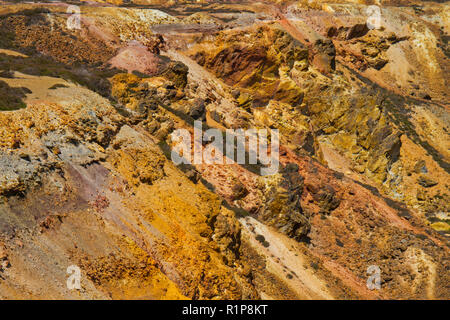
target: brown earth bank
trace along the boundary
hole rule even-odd
[[[41,3],[2,2],[0,9],[0,299],[450,299],[449,258],[449,97],[448,6],[439,2],[401,1],[313,1],[228,1],[172,2],[151,0]],[[195,120],[201,122],[204,129],[278,129],[280,133],[279,170],[274,175],[261,175],[262,164],[174,164],[170,154],[176,147],[175,130],[184,129],[193,137]],[[71,265],[81,270],[81,289],[70,289],[67,285]],[[367,22],[369,5],[380,7],[380,25],[374,28]],[[380,289],[374,289],[366,284],[374,267],[380,269]],[[79,28],[73,28],[73,12],[67,13],[68,5],[79,5]],[[213,155],[225,163],[227,158],[219,152]],[[204,142],[199,148],[207,151],[210,145]]]

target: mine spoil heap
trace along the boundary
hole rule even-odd
[[[77,10],[65,3],[18,3],[3,1],[0,10],[0,299],[449,299],[449,203],[449,88],[448,5],[425,1],[382,1],[377,12],[370,3],[343,1],[337,4],[320,1],[246,1],[135,1],[78,2]],[[270,175],[261,175],[261,164],[174,164],[170,155],[176,144],[172,134],[181,128],[193,136],[195,120],[206,129],[278,129],[280,170]],[[68,267],[80,268],[80,289],[67,287]],[[370,270],[380,270],[380,288],[366,285]]]

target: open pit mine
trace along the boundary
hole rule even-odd
[[[450,6],[444,1],[385,0],[213,1],[112,0],[106,1],[0,1],[0,299],[98,299],[289,300],[312,299],[450,299],[450,90],[450,49],[449,44]],[[266,132],[266,150],[257,152],[250,142],[251,132]],[[246,132],[240,145],[220,150],[219,145],[230,146],[229,133]],[[267,163],[251,157],[268,152],[277,170],[264,174]],[[243,158],[228,155],[227,151],[243,151]],[[180,135],[192,141],[180,147]]]

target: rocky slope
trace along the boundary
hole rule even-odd
[[[366,26],[368,4],[284,1],[260,2],[207,1],[196,3],[145,1],[100,1],[81,4],[80,29],[70,27],[66,3],[19,4],[5,1],[0,8],[0,298],[141,299],[449,299],[449,192],[448,5],[430,2],[381,3],[381,26],[372,30]],[[277,174],[261,176],[260,165],[216,164],[175,165],[171,160],[175,129],[186,129],[193,135],[193,121],[202,121],[204,128],[230,129],[275,128],[280,130],[280,169]],[[81,290],[70,290],[66,285],[68,267],[74,265],[81,269]],[[371,291],[366,284],[368,266],[381,268],[381,289]]]

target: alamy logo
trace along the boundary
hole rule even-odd
[[[72,265],[67,268],[66,272],[70,275],[67,280],[67,288],[70,290],[76,290],[74,289],[80,290],[81,288],[81,270],[78,266]]]
[[[379,266],[375,265],[370,265],[367,269],[367,274],[369,274],[369,276],[366,282],[367,288],[370,290],[379,290],[381,287],[381,271]]]
[[[81,29],[81,12],[80,7],[79,7],[75,5],[69,5],[66,12],[71,15],[68,17],[67,21],[67,28],[70,30],[77,29]]]
[[[368,28],[368,29],[372,30],[373,29],[380,29],[381,25],[381,10],[379,6],[373,5],[371,5],[366,8],[366,13],[368,16],[366,24]]]
[[[194,142],[190,132],[185,129],[179,129],[173,132],[171,137],[175,145],[172,150],[171,155],[172,160],[176,165],[183,164],[247,164],[261,164],[261,175],[271,175],[278,172],[279,164],[279,133],[277,129],[250,129],[246,130],[240,129],[235,130],[227,129],[225,133],[217,129],[208,129],[203,134],[201,121],[194,121]],[[203,148],[204,142],[208,143]]]

